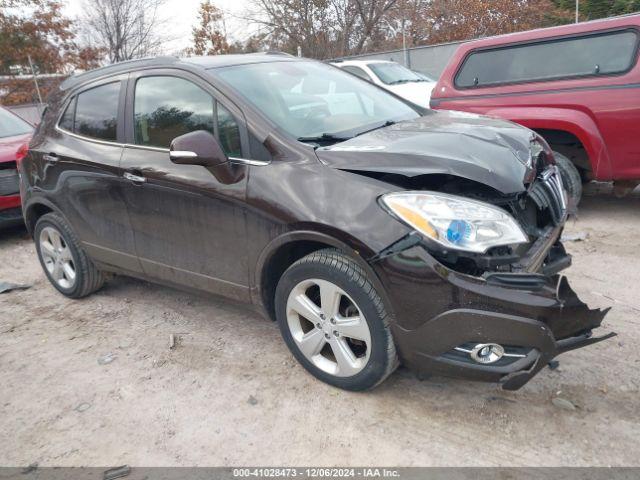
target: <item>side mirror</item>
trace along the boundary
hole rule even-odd
[[[209,132],[202,130],[197,130],[177,137],[171,142],[169,155],[172,162],[178,164],[201,165],[207,167],[213,167],[228,162],[228,158],[217,139]]]

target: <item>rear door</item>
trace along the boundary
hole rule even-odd
[[[150,70],[130,75],[126,113],[127,123],[127,140],[122,159],[124,174],[130,178],[126,198],[135,236],[136,247],[144,272],[150,277],[244,300],[248,299],[248,270],[246,256],[247,242],[245,228],[244,203],[246,187],[246,166],[237,166],[239,171],[233,180],[218,178],[211,169],[196,165],[180,165],[170,162],[168,146],[175,137],[196,130],[205,130],[215,134],[229,157],[240,157],[247,144],[247,136],[241,112],[232,104],[221,98],[206,82],[191,74],[174,70]]]
[[[63,112],[51,134],[31,145],[31,150],[38,160],[39,170],[36,185],[42,194],[55,204],[70,223],[89,255],[98,262],[135,272],[141,272],[135,253],[134,237],[123,196],[123,187],[127,183],[123,180],[120,164],[124,140],[123,118],[126,77],[119,76],[86,85],[73,92],[67,100]]]

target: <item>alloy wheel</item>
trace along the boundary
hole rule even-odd
[[[76,279],[76,270],[71,250],[58,230],[48,226],[43,228],[40,234],[39,241],[40,252],[46,269],[53,281],[63,289],[70,289],[75,285]]]
[[[289,294],[286,310],[287,322],[291,335],[302,354],[318,368],[330,374],[341,377],[348,377],[357,374],[367,365],[371,351],[371,335],[368,324],[361,310],[346,292],[332,282],[319,279],[308,279],[297,284]]]

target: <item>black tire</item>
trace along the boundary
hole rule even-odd
[[[38,255],[42,268],[50,282],[60,293],[70,298],[82,298],[96,291],[102,287],[104,283],[104,276],[95,266],[81,247],[77,238],[65,220],[59,215],[55,213],[49,213],[39,218],[35,225],[34,236]],[[69,249],[72,257],[76,275],[75,283],[69,288],[64,288],[53,279],[46,267],[41,250],[40,239],[41,232],[46,226],[55,229],[60,235]]]
[[[580,172],[570,159],[558,152],[554,151],[553,153],[556,163],[560,172],[563,183],[568,195],[573,200],[575,207],[579,204],[582,194],[582,188],[583,181]]]
[[[389,323],[389,317],[383,301],[369,280],[366,273],[360,266],[339,250],[325,249],[312,253],[297,261],[287,269],[280,279],[276,289],[275,300],[276,315],[283,338],[296,359],[315,377],[329,384],[346,390],[359,391],[375,387],[388,377],[399,365]],[[371,347],[368,361],[361,371],[352,376],[342,377],[333,375],[322,370],[308,360],[295,343],[288,325],[286,310],[289,296],[293,288],[301,282],[310,279],[326,280],[336,285],[346,293],[356,304],[365,318],[371,335]]]

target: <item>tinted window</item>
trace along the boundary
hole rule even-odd
[[[181,135],[197,130],[205,130],[214,133],[214,102],[212,97],[201,88],[186,80],[174,77],[145,77],[137,80],[135,95],[134,115],[135,125],[135,144],[168,148],[172,140]]]
[[[371,78],[370,78],[365,71],[358,67],[352,66],[344,66],[343,69],[344,70],[357,76],[365,80],[370,81],[371,81]]]
[[[0,138],[21,135],[32,131],[33,127],[14,114],[4,109],[0,108]]]
[[[118,104],[120,89],[120,82],[115,82],[90,89],[80,93],[77,98],[76,109],[73,132],[90,137],[108,141],[116,141]]]
[[[238,125],[236,121],[228,110],[219,103],[217,105],[217,115],[218,135],[222,148],[228,156],[241,157],[242,154],[241,149],[240,133]]]
[[[69,131],[73,131],[73,127],[74,119],[75,112],[76,98],[74,97],[69,104],[60,120],[59,125],[62,128]]]
[[[504,83],[547,80],[569,77],[612,74],[623,72],[629,69],[634,61],[637,42],[636,32],[626,30],[616,32],[514,46],[472,53],[466,60],[456,77],[455,84],[459,87],[468,87],[490,85]]]

